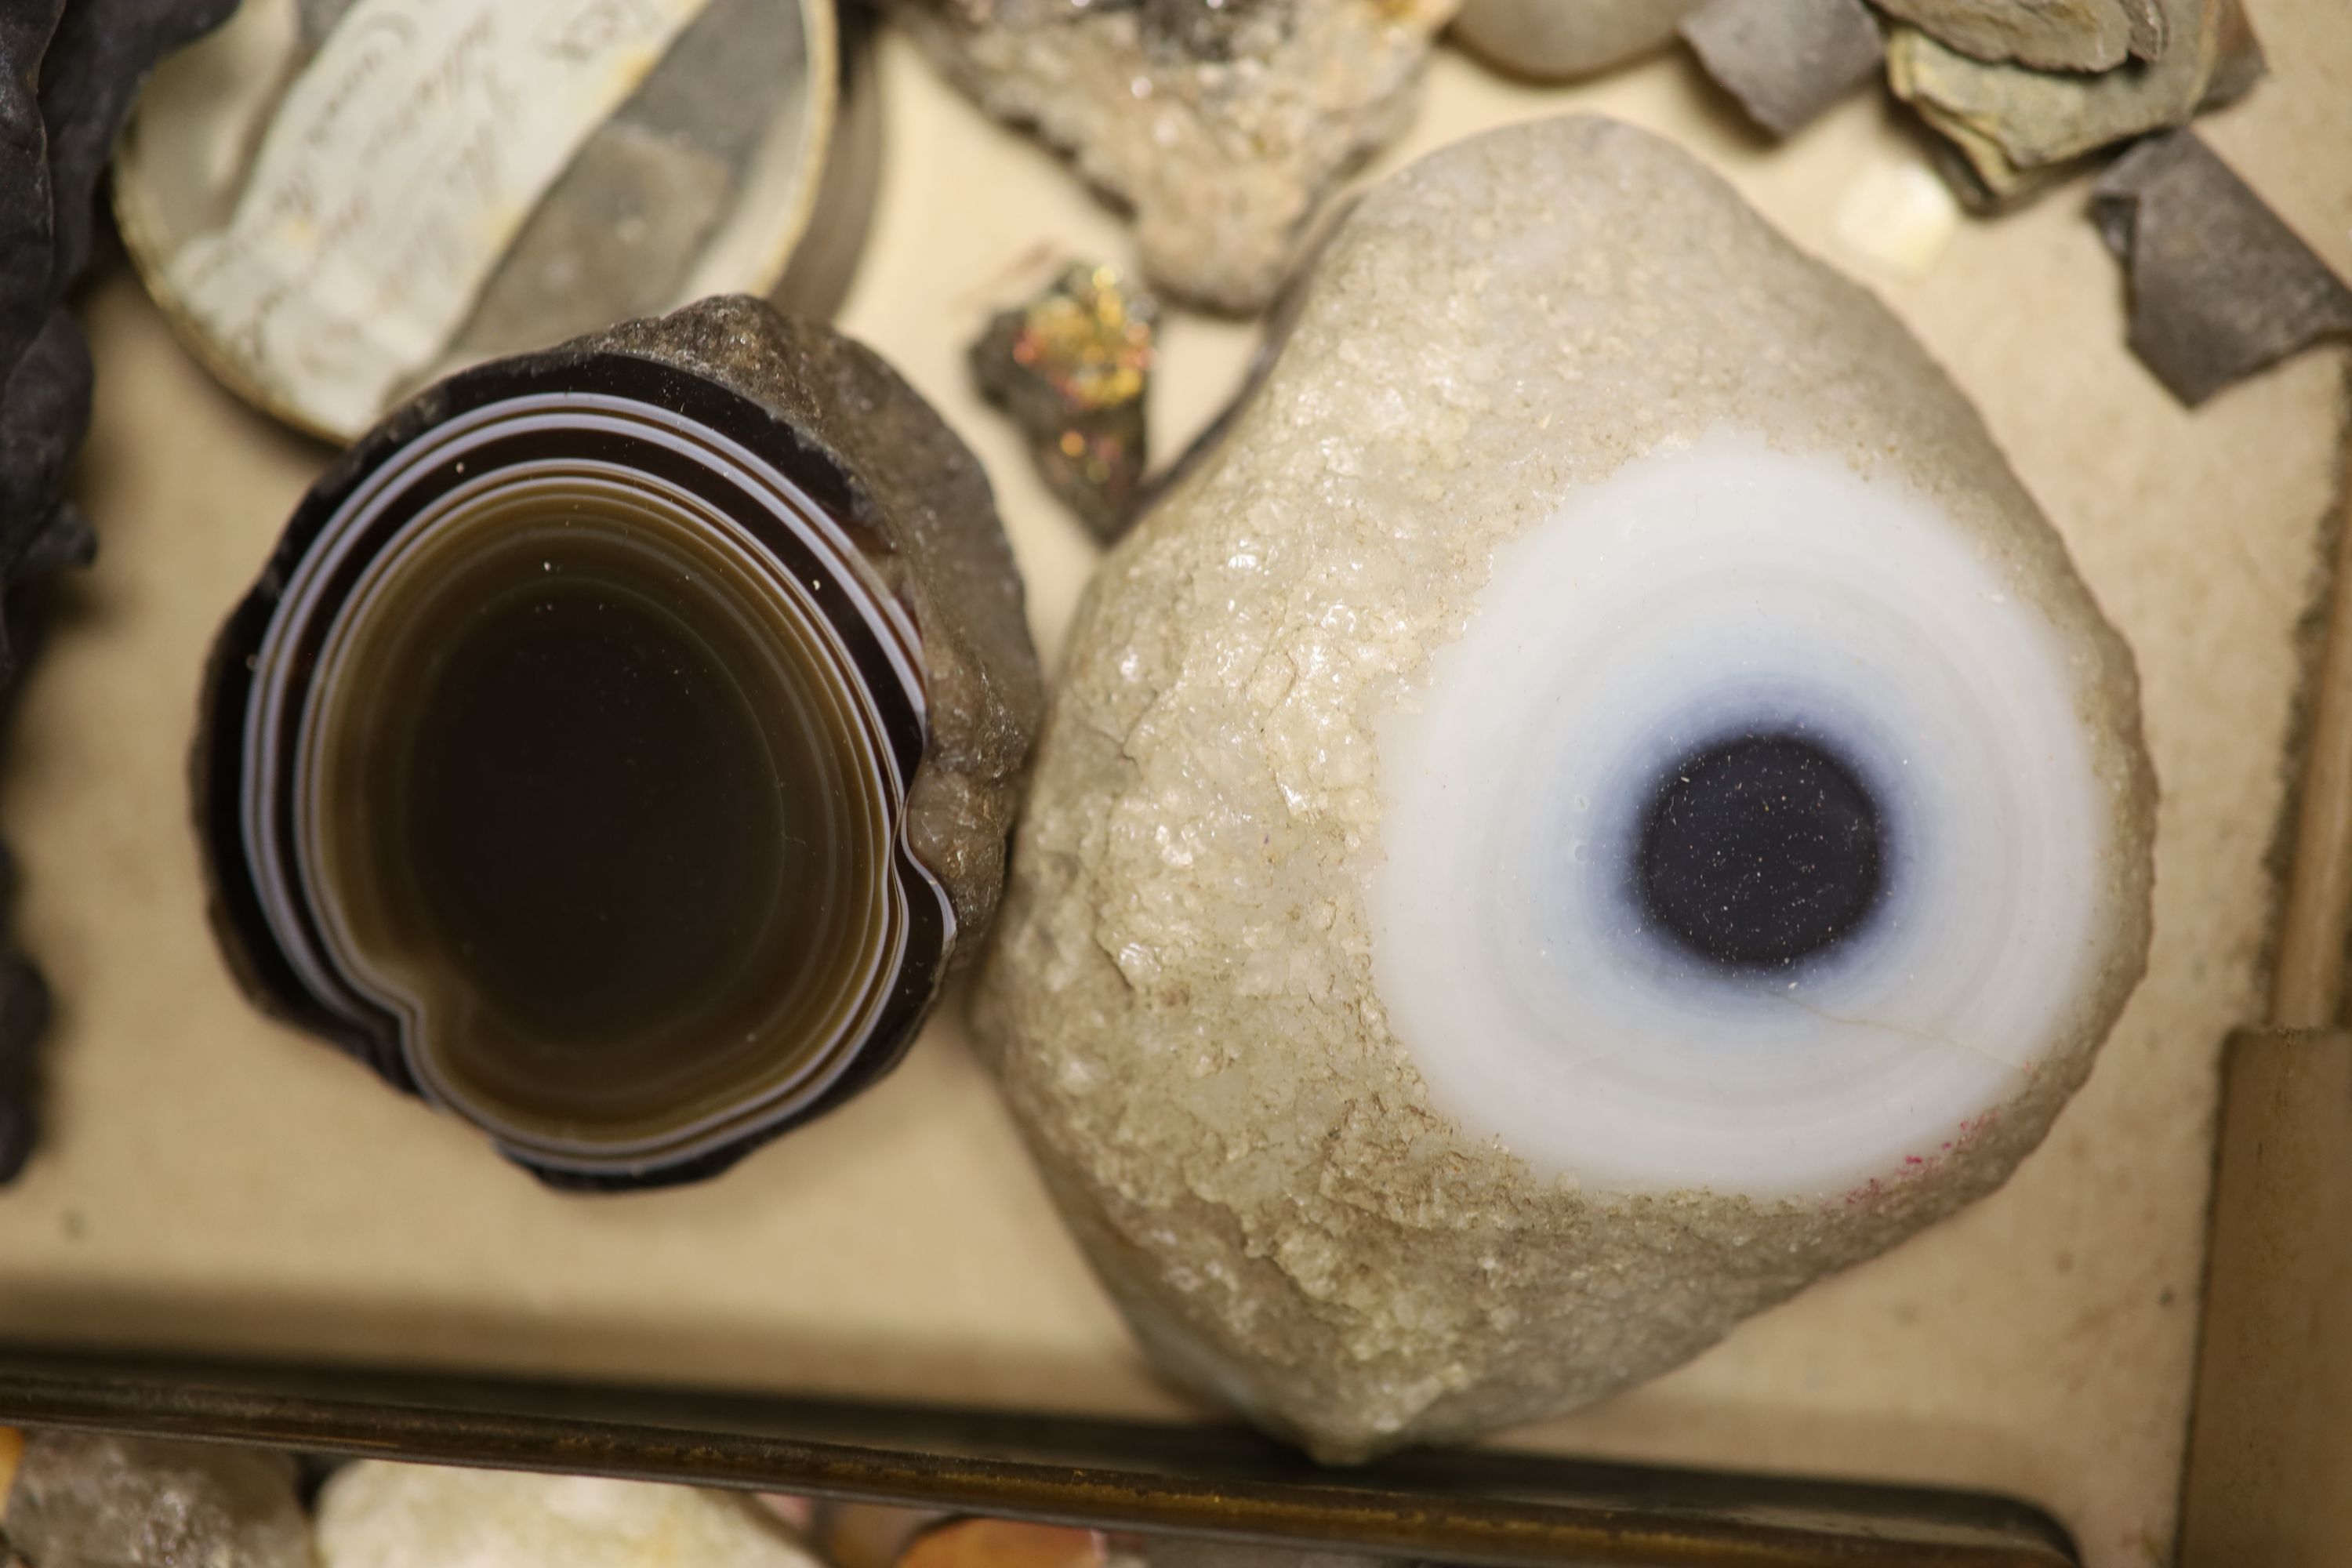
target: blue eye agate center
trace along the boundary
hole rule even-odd
[[[1819,741],[1801,731],[1746,735],[1701,747],[1662,773],[1654,783],[1638,838],[1633,879],[1648,919],[1690,953],[1713,964],[1738,971],[1783,967],[1828,951],[1868,921],[1884,890],[1885,837],[1878,806],[1855,772]]]

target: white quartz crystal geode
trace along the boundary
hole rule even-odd
[[[2042,1138],[2144,967],[2154,797],[2131,659],[1966,400],[1883,307],[1780,238],[1721,181],[1663,141],[1607,121],[1576,117],[1496,132],[1433,155],[1370,193],[1321,258],[1281,356],[1221,444],[1109,558],[1080,614],[1033,786],[1001,931],[975,1001],[976,1024],[1054,1194],[1139,1336],[1168,1369],[1333,1459],[1472,1434],[1581,1405],[1687,1360],[1741,1320],[1989,1192]]]

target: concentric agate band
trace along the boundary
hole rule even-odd
[[[474,1123],[508,1156],[557,1185],[599,1188],[663,1184],[702,1177],[868,1086],[899,1060],[929,1010],[973,910],[917,853],[909,804],[934,734],[926,630],[956,625],[954,607],[934,605],[845,449],[857,442],[788,422],[769,396],[640,353],[598,352],[588,339],[570,351],[490,364],[446,381],[366,438],[305,498],[258,584],[227,623],[215,651],[194,770],[197,805],[224,946],[263,1004],[359,1058],[393,1084]],[[339,829],[367,780],[365,765],[342,763],[331,734],[373,721],[337,706],[399,609],[415,560],[467,548],[468,530],[503,549],[514,517],[576,504],[624,517],[612,537],[725,588],[838,735],[827,815],[855,861],[869,843],[883,852],[820,911],[825,939],[848,958],[823,979],[807,1036],[740,1058],[721,1096],[706,1092],[687,1110],[632,1117],[523,1111],[460,1068],[422,986],[354,934],[350,856],[335,847],[391,830],[377,821]],[[878,378],[888,373],[855,345],[733,300],[735,332],[807,333],[805,350]],[[953,439],[893,376],[926,434]],[[1003,554],[991,512],[982,546]],[[1002,837],[1002,822],[965,826]]]

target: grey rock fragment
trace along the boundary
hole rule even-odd
[[[1715,0],[1682,21],[1680,32],[1709,74],[1736,99],[1756,122],[1777,136],[1787,137],[1877,74],[1883,66],[1884,47],[1877,24],[1861,0]]]
[[[2160,0],[1877,0],[1883,9],[1961,53],[1987,61],[2011,61],[2042,69],[2103,72],[2129,58],[2157,59],[2165,47],[2168,24]]]
[[[1069,153],[1087,178],[1131,209],[1145,271],[1159,288],[1220,309],[1254,313],[1274,295],[1324,197],[1354,164],[1403,130],[1433,36],[1451,18],[1457,0],[894,0],[895,14],[947,77],[987,110]]]
[[[230,1447],[62,1431],[30,1433],[1,1524],[10,1543],[37,1568],[311,1568],[310,1531],[296,1495],[294,1464],[282,1455]]]
[[[2115,163],[2094,189],[2093,214],[2107,244],[2127,268],[2130,300],[2129,341],[2136,353],[2177,397],[2192,407],[2235,381],[2320,340],[2352,335],[2352,289],[2246,184],[2189,131],[2182,131],[2141,143]]]
[[[1474,51],[1506,72],[1542,79],[1570,79],[1600,72],[1668,44],[1678,24],[1701,0],[1465,0],[1453,35]]]

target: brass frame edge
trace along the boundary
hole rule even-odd
[[[1937,1489],[1601,1463],[1495,1449],[1420,1451],[1357,1470],[1326,1470],[1248,1429],[766,1396],[110,1355],[0,1345],[0,1419],[417,1462],[575,1472],[747,1489],[786,1491],[1085,1525],[1504,1568],[1576,1563],[1598,1568],[2069,1568],[2078,1561],[2065,1531],[2040,1510],[2015,1500]]]

